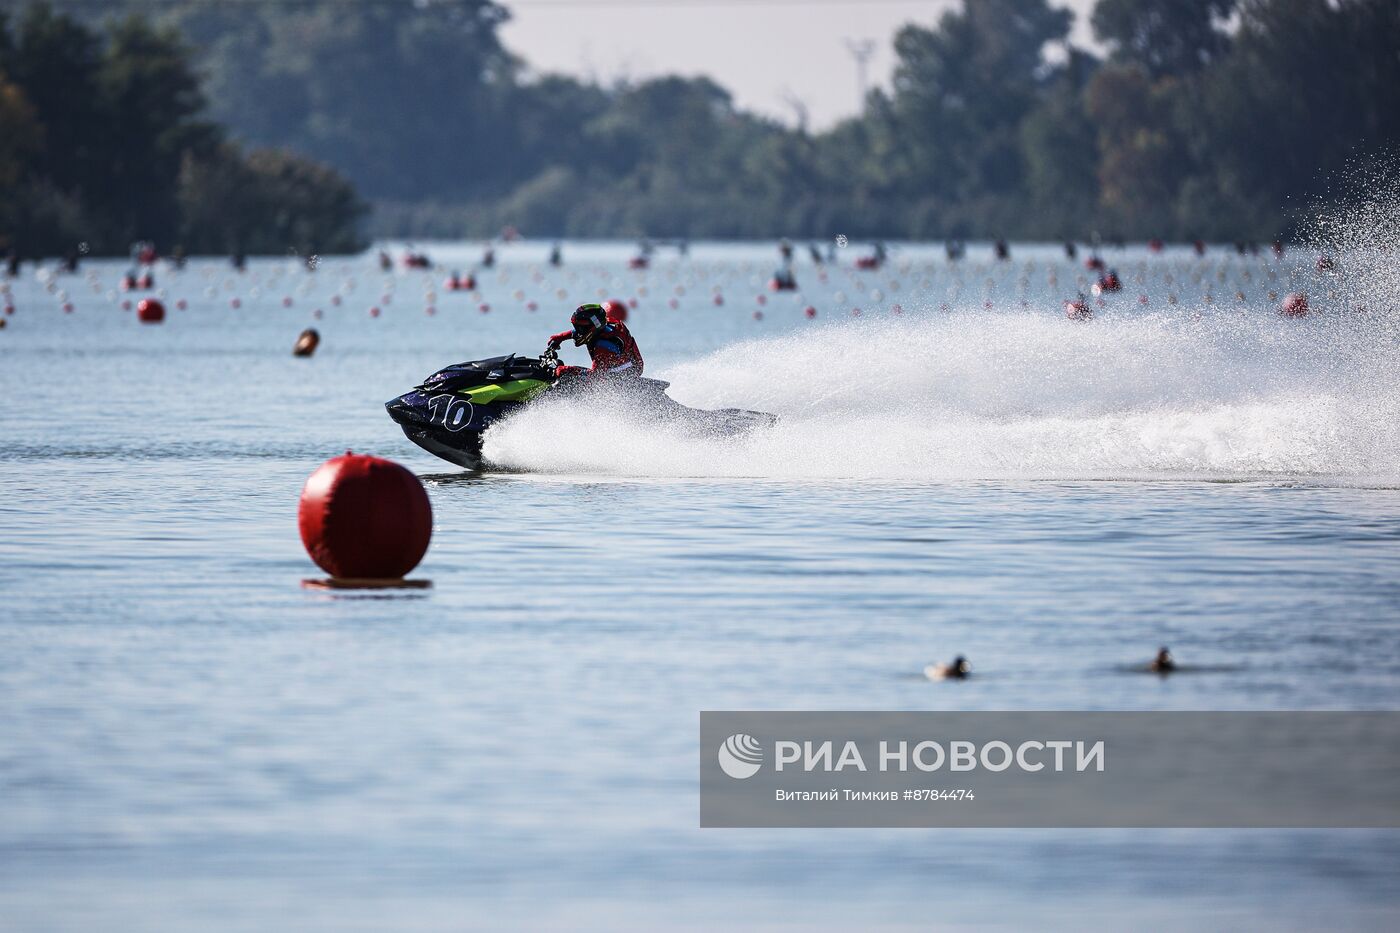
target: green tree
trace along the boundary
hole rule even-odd
[[[42,171],[56,188],[81,198],[98,193],[104,186],[102,175],[102,153],[108,141],[108,128],[104,122],[99,87],[101,48],[99,37],[71,18],[57,13],[47,3],[36,3],[26,7],[0,60],[0,67],[22,91],[43,125]]]
[[[197,118],[205,107],[198,80],[189,63],[187,50],[176,31],[155,28],[143,18],[132,16],[112,26],[99,77],[101,98],[108,137],[104,146],[105,188],[90,198],[112,221],[112,235],[124,242],[150,238],[171,245],[180,224],[175,181],[186,153],[209,149],[217,142],[218,134],[213,125]]]
[[[1107,45],[1116,61],[1138,65],[1154,77],[1191,74],[1220,59],[1230,49],[1229,37],[1222,27],[1237,5],[1237,0],[1099,0],[1090,19],[1095,36]]]
[[[1067,11],[1051,8],[1046,0],[985,0],[942,15],[935,29],[911,25],[901,29],[895,39],[896,62],[890,106],[879,130],[896,140],[902,152],[895,182],[907,192],[930,193],[951,202],[981,193],[1008,193],[1020,190],[1022,174],[1019,146],[1019,124],[1035,104],[1040,79],[1045,70],[1044,47],[1067,37],[1072,17]]]

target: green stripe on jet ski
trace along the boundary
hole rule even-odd
[[[523,379],[500,383],[490,384],[459,390],[457,394],[464,396],[474,403],[485,404],[497,402],[524,402],[534,397],[548,387],[548,382],[535,379]]]

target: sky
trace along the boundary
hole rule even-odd
[[[567,73],[610,83],[621,78],[640,79],[666,73],[711,76],[732,93],[738,106],[795,123],[797,100],[807,109],[810,127],[820,130],[857,111],[859,99],[857,67],[845,40],[875,40],[868,68],[870,84],[886,85],[893,65],[892,38],[899,26],[911,21],[931,26],[945,10],[959,6],[961,0],[499,0],[513,15],[501,33],[506,45],[538,71]],[[1073,39],[1080,45],[1092,45],[1087,18],[1095,0],[1058,0],[1053,4],[1070,8],[1077,14]]]

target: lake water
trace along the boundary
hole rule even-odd
[[[880,273],[854,273],[850,246],[824,282],[804,255],[796,266],[801,295],[768,293],[772,245],[694,244],[688,259],[662,249],[649,273],[628,272],[626,244],[566,244],[562,270],[544,265],[548,243],[502,246],[476,297],[441,289],[445,269],[470,270],[479,247],[427,243],[440,271],[381,273],[373,257],[325,260],[313,274],[290,261],[255,260],[241,276],[215,259],[155,271],[169,311],[163,326],[139,326],[118,287],[124,263],[88,261],[80,273],[9,280],[0,369],[0,928],[177,930],[749,927],[1393,929],[1400,923],[1400,831],[700,831],[696,747],[699,709],[1388,709],[1400,707],[1400,421],[1395,289],[1375,257],[1343,256],[1338,275],[1318,275],[1313,257],[1109,251],[1125,285],[1086,324],[1066,321],[1060,303],[1089,282],[1057,249],[1016,246],[1005,264],[980,246],[954,266],[934,247],[902,246]],[[381,406],[445,362],[538,349],[580,300],[638,298],[630,323],[654,374],[688,405],[753,407],[781,415],[776,427],[737,441],[677,437],[606,410],[531,411],[487,437],[500,471],[468,476],[410,445]],[[318,571],[304,554],[294,520],[301,483],[320,462],[349,448],[394,458],[424,477],[435,513],[425,592],[330,595],[298,587]],[[1165,680],[1128,671],[1165,643],[1188,670]],[[930,683],[920,670],[963,653],[975,667],[966,683]],[[1306,290],[1317,315],[1290,321],[1274,310],[1287,291]],[[290,357],[297,331],[314,324],[324,339],[313,360]]]

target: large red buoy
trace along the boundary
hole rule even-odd
[[[1282,315],[1289,317],[1303,317],[1307,315],[1310,309],[1307,297],[1304,293],[1293,292],[1286,295],[1283,300],[1279,310]]]
[[[399,581],[419,563],[428,548],[432,523],[431,505],[421,482],[412,472],[389,460],[349,453],[328,460],[309,477],[301,493],[298,515],[300,534],[308,553],[319,566],[337,580],[371,580],[390,584]]]
[[[629,310],[625,302],[619,299],[615,299],[605,302],[604,307],[607,321],[611,323],[624,323],[628,320]],[[676,307],[673,302],[672,307]]]
[[[160,301],[148,298],[140,301],[137,306],[137,313],[140,323],[153,324],[163,322],[165,315],[165,310],[163,305]]]

